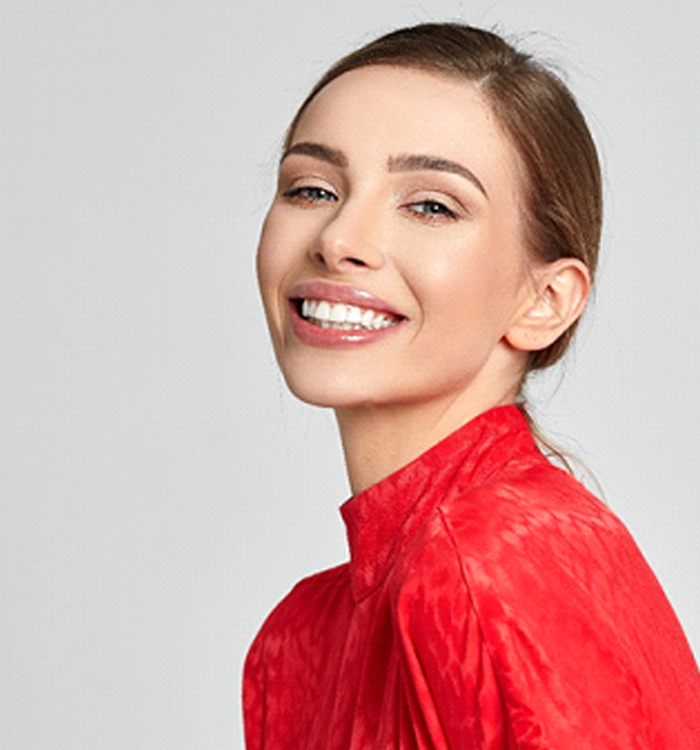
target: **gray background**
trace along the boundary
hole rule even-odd
[[[430,20],[459,19],[523,36],[523,46],[563,67],[588,116],[604,160],[608,204],[599,286],[567,365],[534,382],[531,391],[544,431],[573,450],[596,474],[612,507],[628,526],[657,573],[695,648],[700,641],[700,606],[694,581],[698,572],[698,403],[697,308],[699,212],[698,13],[678,2],[669,13],[659,2],[378,2],[238,2],[230,0],[4,1],[1,12],[2,248],[0,283],[0,747],[7,750],[218,750],[241,747],[240,674],[245,651],[266,614],[300,577],[347,559],[345,531],[337,508],[349,495],[332,413],[298,403],[287,393],[274,363],[255,286],[253,262],[258,230],[272,192],[275,162],[284,127],[314,79],[340,54],[395,26]]]

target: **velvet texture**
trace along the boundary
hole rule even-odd
[[[409,463],[339,506],[348,536],[350,561],[299,581],[268,616],[249,649],[243,671],[243,706],[247,750],[445,750],[692,750],[700,748],[700,675],[684,633],[654,574],[620,520],[579,482],[552,464],[541,454],[518,407],[513,404],[494,407],[477,416]]]

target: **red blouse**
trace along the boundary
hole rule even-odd
[[[390,748],[470,750],[694,750],[700,747],[700,676],[685,635],[659,583],[624,526],[602,502],[540,452],[517,405],[495,406],[462,426],[409,463],[339,506],[349,539],[350,561],[299,581],[269,615],[249,648],[243,672],[243,708],[247,750],[386,750]]]

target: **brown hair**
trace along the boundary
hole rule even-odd
[[[319,91],[342,74],[364,66],[385,64],[428,70],[467,80],[477,85],[489,103],[499,123],[514,145],[520,161],[522,206],[526,246],[532,258],[550,262],[562,257],[576,257],[587,265],[592,281],[596,270],[602,221],[602,192],[600,166],[595,146],[583,116],[573,96],[561,79],[529,55],[519,51],[494,32],[455,23],[426,23],[396,30],[374,40],[340,59],[322,76],[299,108],[287,131],[284,148],[289,147],[301,115]],[[519,384],[521,391],[529,371],[546,368],[560,359],[569,346],[578,324],[578,319],[547,348],[530,353]],[[547,441],[538,430],[522,398],[518,404],[536,438],[564,463],[569,472],[573,473],[563,451]]]

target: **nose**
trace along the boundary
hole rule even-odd
[[[384,258],[380,248],[380,233],[379,218],[374,213],[359,205],[348,202],[339,208],[321,231],[310,250],[311,259],[317,264],[332,272],[348,272],[354,269],[375,269],[383,266]]]

